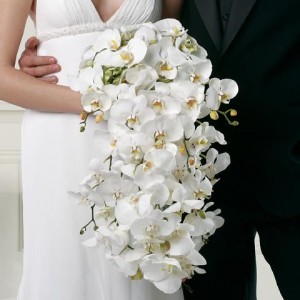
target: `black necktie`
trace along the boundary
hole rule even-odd
[[[226,26],[227,28],[228,21],[230,17],[231,9],[233,0],[218,0],[219,6],[219,12],[222,26],[223,32],[223,34],[226,30]]]

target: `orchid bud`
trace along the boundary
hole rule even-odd
[[[230,112],[230,116],[233,116],[231,117],[237,116],[237,111],[235,109],[231,109]]]
[[[213,120],[218,120],[219,118],[219,113],[218,115],[217,111],[211,111],[210,114],[210,118]]]

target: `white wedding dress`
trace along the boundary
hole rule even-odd
[[[92,156],[92,133],[96,126],[94,122],[90,122],[85,133],[79,133],[79,115],[56,113],[44,113],[28,110],[25,114],[23,124],[23,139],[22,144],[24,208],[24,268],[22,281],[20,286],[18,300],[183,300],[182,291],[174,295],[166,295],[156,289],[153,284],[145,281],[132,281],[117,271],[108,263],[99,249],[88,249],[81,244],[84,238],[79,235],[80,228],[88,222],[90,217],[88,209],[77,205],[68,195],[68,191],[77,191],[79,182],[88,172],[87,165]],[[96,39],[98,32],[107,28],[158,20],[161,15],[161,0],[126,0],[108,22],[103,22],[91,0],[37,0],[36,15],[36,30],[41,42],[39,49],[39,55],[54,55],[63,69],[59,74],[59,84],[68,85],[67,75],[76,74],[83,50]]]

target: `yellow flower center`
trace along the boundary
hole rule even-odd
[[[117,140],[113,139],[115,140],[112,140],[110,144],[112,148],[115,148],[116,146]]]
[[[162,269],[168,273],[171,274],[173,270],[173,265],[169,265],[169,264],[165,266],[162,268]]]
[[[98,100],[93,100],[91,104],[92,109],[95,110],[101,109],[102,105],[100,101]]]
[[[205,198],[206,194],[201,190],[195,190],[194,193],[194,198],[197,199]]]
[[[144,164],[143,168],[144,172],[146,172],[150,170],[153,166],[152,162],[148,161],[147,160]]]
[[[180,155],[185,155],[186,153],[186,148],[184,144],[180,145],[182,146],[179,146],[179,152],[182,154]]]
[[[156,131],[154,135],[156,141],[164,141],[164,140],[166,137],[166,135],[164,131]]]
[[[175,34],[175,35],[179,35],[180,33],[180,29],[179,28],[175,26],[174,28],[173,26],[173,30]]]
[[[193,97],[189,98],[186,102],[187,106],[189,109],[193,109],[197,108],[197,100],[194,98]]]
[[[113,198],[116,200],[118,200],[122,198],[122,193],[120,192],[116,192],[113,194]]]
[[[199,83],[201,80],[201,75],[199,74],[193,74],[192,76],[191,74],[190,81],[192,81],[194,83]]]
[[[111,49],[115,51],[119,49],[120,45],[119,44],[116,40],[112,40],[111,43]]]
[[[152,103],[152,107],[153,107],[155,111],[159,111],[163,109],[164,109],[165,105],[164,107],[164,102],[162,100],[158,99],[156,101],[155,99]]]
[[[159,227],[157,224],[150,224],[152,225],[148,225],[146,228],[146,229],[147,234],[151,234],[150,235],[154,234],[158,231]]]
[[[173,68],[173,66],[167,63],[162,63],[160,66],[160,70],[163,71],[171,71]]]
[[[219,100],[222,102],[227,102],[225,101],[229,100],[229,95],[223,92],[219,92]]]
[[[127,120],[126,125],[130,128],[131,128],[135,125],[139,124],[139,121],[137,116],[133,114],[131,116],[130,114],[127,118]]]
[[[127,51],[122,51],[120,54],[122,60],[127,64],[128,64],[133,61],[133,56],[131,52]]]
[[[194,165],[196,161],[194,157],[190,157],[188,160],[189,165],[192,166]]]
[[[137,206],[139,202],[139,197],[135,196],[131,196],[133,197],[130,197],[130,202],[129,200],[130,204],[131,204],[135,206]]]
[[[142,152],[140,147],[139,146],[136,146],[132,147],[130,152],[134,159],[136,160],[140,160],[142,156]]]
[[[200,138],[202,139],[198,139],[196,143],[196,144],[200,146],[204,146],[208,144],[208,140],[205,138]]]

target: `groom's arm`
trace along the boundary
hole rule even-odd
[[[27,40],[25,45],[25,49],[22,54],[18,62],[21,70],[25,73],[32,76],[39,78],[42,80],[52,83],[57,83],[57,77],[54,75],[49,75],[54,73],[59,72],[61,68],[57,63],[56,58],[49,56],[37,56],[37,47],[39,43],[38,39],[36,37],[32,37]]]

